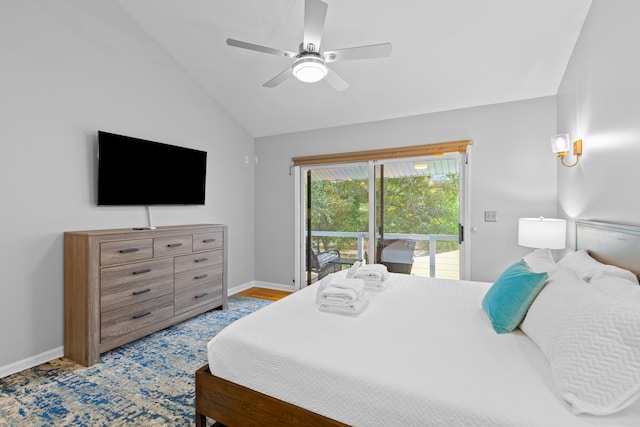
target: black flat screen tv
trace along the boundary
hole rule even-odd
[[[207,152],[188,148],[119,135],[98,130],[98,206],[114,205],[119,206],[184,205],[205,205],[206,172]]]

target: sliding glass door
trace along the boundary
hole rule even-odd
[[[396,160],[379,160],[355,163],[297,167],[298,221],[298,256],[297,283],[308,285],[335,271],[348,267],[357,259],[370,263],[384,263],[390,271],[410,274],[457,279],[461,277],[460,248],[462,237],[460,232],[463,207],[463,156],[458,154]]]
[[[368,241],[369,215],[368,196],[369,177],[368,166],[365,162],[360,164],[340,165],[305,169],[301,176],[304,181],[302,187],[304,195],[301,199],[304,206],[303,229],[301,234],[304,239],[304,283],[309,284],[331,273],[347,267],[357,260],[365,258]]]
[[[395,161],[380,161],[375,166],[376,186],[376,221],[377,225],[375,262],[384,263],[390,271],[432,277],[460,279],[461,208],[461,160],[459,155],[414,159],[406,159]]]

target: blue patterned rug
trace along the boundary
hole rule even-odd
[[[88,368],[63,358],[55,360],[7,377],[0,379],[0,426],[194,426],[195,371],[207,362],[206,343],[228,324],[270,303],[265,300],[232,296],[228,301],[228,309],[221,311],[211,311],[172,327],[103,354],[99,363]]]

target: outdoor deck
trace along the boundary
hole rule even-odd
[[[460,278],[459,267],[459,250],[436,254],[436,277],[441,278],[458,280]],[[429,277],[430,273],[430,259],[428,255],[424,256],[414,257],[414,262],[410,274]],[[355,258],[356,254],[344,254],[349,258]]]
[[[459,279],[459,251],[456,250],[439,254],[436,255],[436,278]],[[411,272],[411,274],[429,277],[430,270],[429,256],[423,256],[421,257],[415,257]]]

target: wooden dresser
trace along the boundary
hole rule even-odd
[[[118,229],[64,232],[64,356],[88,367],[98,361],[101,353],[137,339],[215,308],[227,308],[227,225],[204,224],[160,227],[150,230]]]

